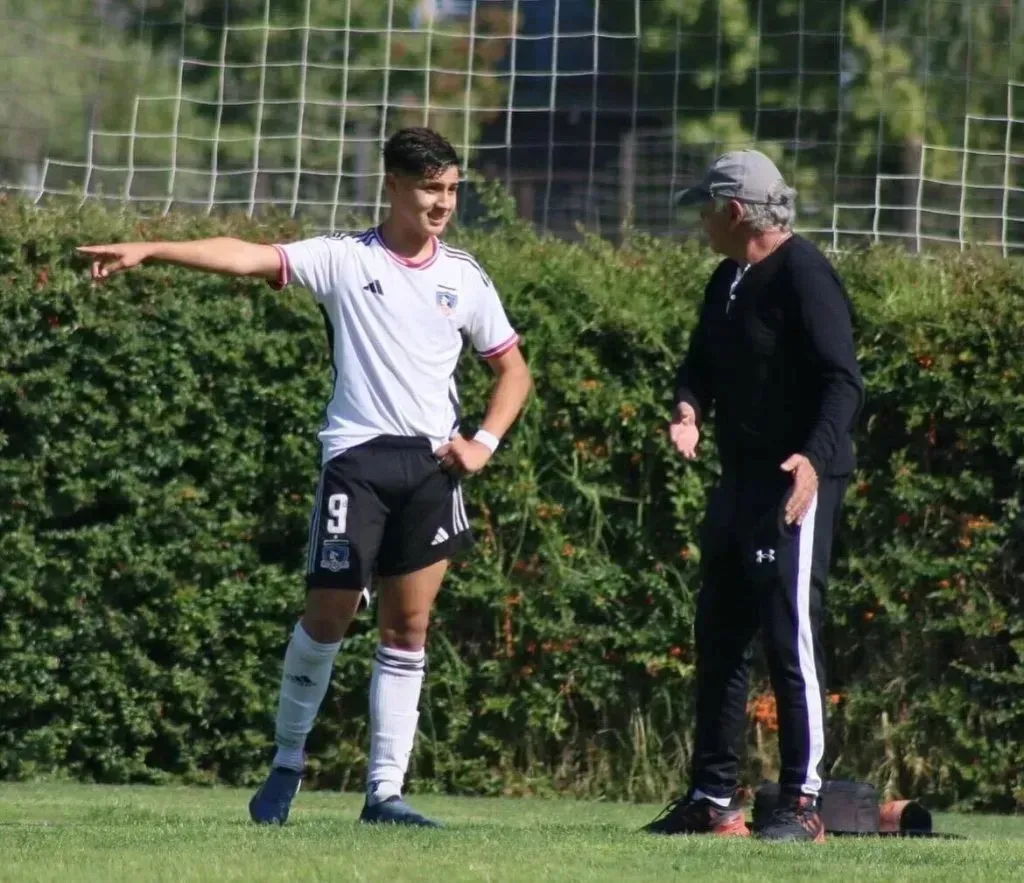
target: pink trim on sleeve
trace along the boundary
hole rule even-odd
[[[278,276],[276,280],[268,282],[271,288],[276,290],[280,290],[286,287],[291,281],[292,277],[291,270],[287,254],[283,247],[275,243],[273,246],[277,252],[280,260],[280,264]]]
[[[484,359],[494,358],[504,354],[520,343],[520,338],[517,333],[513,333],[512,336],[500,344],[486,351],[479,353],[480,357]]]

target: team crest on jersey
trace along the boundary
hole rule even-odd
[[[333,573],[337,573],[343,570],[347,570],[351,567],[350,556],[350,548],[348,540],[325,540],[322,545],[320,567]]]
[[[454,290],[444,288],[440,288],[436,293],[436,300],[441,313],[447,317],[453,315],[458,302],[458,296]]]

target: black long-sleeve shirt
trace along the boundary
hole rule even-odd
[[[822,253],[809,241],[794,235],[766,258],[750,267],[732,290],[741,266],[731,259],[724,260],[710,277],[697,327],[692,334],[687,355],[677,370],[675,400],[693,405],[700,424],[714,411],[717,443],[724,470],[731,471],[744,467],[775,469],[793,453],[805,454],[819,475],[848,475],[856,467],[851,434],[864,403],[864,390],[852,335],[852,308],[838,274]]]

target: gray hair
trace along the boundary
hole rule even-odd
[[[768,189],[769,204],[744,203],[745,213],[744,221],[750,229],[757,233],[762,233],[770,229],[790,230],[795,218],[795,206],[796,190],[786,185],[785,181],[781,179]]]

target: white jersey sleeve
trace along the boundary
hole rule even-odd
[[[483,270],[475,266],[467,271],[470,290],[472,294],[471,305],[463,327],[478,355],[484,358],[492,358],[503,354],[518,344],[520,339],[510,322],[494,284]]]
[[[319,236],[290,243],[273,245],[281,258],[280,275],[272,287],[281,288],[293,283],[308,289],[318,301],[323,301],[333,292],[338,290],[340,280],[344,272],[350,250],[351,239],[347,236]]]

